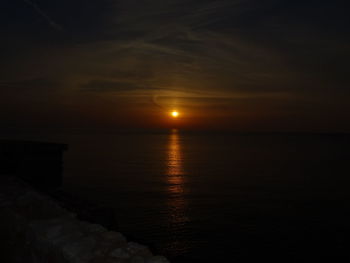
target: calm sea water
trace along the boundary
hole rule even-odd
[[[349,135],[283,135],[191,134],[172,131],[168,133],[57,136],[56,141],[69,143],[69,151],[65,152],[64,173],[64,188],[82,197],[113,208],[116,214],[120,231],[128,236],[152,247],[156,252],[167,256],[174,262],[221,262],[227,260],[234,262],[250,262],[255,259],[285,262],[316,261],[320,259],[336,260],[344,257],[349,259],[350,219],[350,209]]]

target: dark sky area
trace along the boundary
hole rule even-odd
[[[350,132],[350,74],[348,65],[350,56],[350,21],[346,1],[269,0],[40,0],[2,0],[0,12],[1,47],[0,72],[0,128],[4,131],[103,131],[134,128],[161,128],[212,129],[242,131],[297,131],[320,132]],[[181,115],[178,119],[170,119],[168,112],[177,109]]]

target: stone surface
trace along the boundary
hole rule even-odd
[[[159,256],[153,256],[149,249],[145,246],[132,242],[127,242],[126,238],[120,233],[108,230],[97,224],[92,224],[78,220],[74,214],[61,207],[55,200],[34,190],[28,185],[17,179],[9,177],[2,177],[0,185],[0,231],[1,239],[0,244],[4,252],[0,257],[0,262],[53,263],[168,263],[166,258]]]
[[[151,258],[146,261],[146,263],[169,263],[169,262],[165,257],[161,256],[155,256]]]

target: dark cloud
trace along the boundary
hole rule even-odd
[[[8,89],[15,91],[21,91],[28,90],[32,91],[39,90],[52,90],[61,87],[61,82],[54,80],[46,78],[36,78],[32,79],[29,79],[17,81],[0,82],[0,86],[1,90]]]
[[[32,7],[33,7],[35,11],[47,21],[50,26],[56,30],[61,31],[63,31],[63,29],[61,25],[60,25],[56,22],[48,15],[34,2],[30,0],[23,0],[24,2],[28,4]]]
[[[337,0],[329,2],[292,0],[283,1],[273,0],[262,1],[256,0],[110,0],[92,1],[82,0],[70,1],[66,0],[38,1],[21,0],[5,2],[1,11],[0,24],[4,39],[0,45],[2,53],[0,80],[0,92],[31,92],[30,98],[46,96],[47,90],[60,90],[69,101],[77,107],[88,108],[88,101],[93,101],[94,105],[102,104],[123,94],[123,104],[126,110],[142,97],[147,97],[151,103],[144,103],[143,111],[154,106],[169,108],[175,105],[187,108],[211,108],[224,109],[221,114],[265,108],[271,113],[277,111],[289,118],[295,114],[306,118],[310,113],[325,112],[330,116],[349,109],[347,101],[350,81],[347,66],[350,57],[348,28],[349,24],[348,16],[342,2]]]
[[[100,80],[93,80],[88,83],[81,86],[81,90],[85,91],[96,92],[119,92],[128,91],[141,90],[146,88],[144,87],[133,83],[125,82],[112,81]]]

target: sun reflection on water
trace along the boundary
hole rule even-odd
[[[178,130],[173,130],[171,134],[170,135],[168,149],[168,163],[167,167],[168,167],[167,173],[168,177],[168,182],[172,187],[168,190],[172,193],[175,194],[182,193],[183,191],[183,177],[184,173],[182,163],[183,159],[182,158],[181,152],[179,135],[177,131]]]
[[[177,130],[172,130],[171,134],[169,135],[167,163],[167,173],[168,195],[169,193],[168,203],[170,211],[170,222],[178,226],[179,227],[189,220],[188,219],[186,212],[187,201],[185,197],[185,190],[184,186],[185,180],[185,173],[183,167],[183,158],[181,150],[181,143],[180,136]]]

